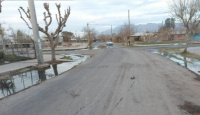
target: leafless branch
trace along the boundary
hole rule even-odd
[[[58,25],[59,23],[58,19],[57,14],[55,14],[57,22]]]
[[[0,0],[0,13],[2,12],[1,8],[2,10],[2,2],[5,0]]]
[[[58,25],[58,26],[55,32],[54,31],[54,36],[58,36],[61,31],[62,33],[63,28],[67,25],[65,25],[70,14],[70,6],[67,10],[67,13],[65,10],[65,13],[63,17],[61,15],[60,8],[61,8],[60,4],[56,4],[56,5],[58,12],[58,18],[56,14],[57,21]]]
[[[190,30],[194,30],[199,26],[200,20],[200,7],[198,6],[199,2],[198,0],[173,0],[171,4],[169,6],[171,11],[173,15],[181,21],[187,29],[188,33]]]
[[[20,18],[25,22],[29,29],[33,29],[32,28],[29,24],[23,17],[20,9],[18,9],[18,10],[20,14]],[[23,9],[22,11],[24,11]],[[28,15],[27,16],[28,18]]]
[[[46,27],[45,25],[45,30],[48,34],[48,29],[50,25],[52,22],[52,18],[49,8],[49,4],[47,3],[45,3],[43,4],[46,11],[45,13],[44,11],[44,19]],[[47,22],[47,20],[49,17],[49,22]],[[46,13],[47,11],[47,15]]]

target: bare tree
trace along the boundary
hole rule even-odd
[[[85,27],[84,26],[83,30],[85,34],[86,38],[87,36],[88,42],[88,46],[89,48],[92,44],[92,43],[96,36],[96,32],[97,33],[95,29],[92,29],[88,27],[89,28]]]
[[[67,20],[70,14],[70,6],[67,10],[67,12],[65,9],[65,13],[63,17],[61,14],[61,10],[60,12],[61,6],[60,4],[55,4],[58,12],[59,13],[55,15],[57,22],[58,25],[55,31],[56,32],[50,33],[49,30],[49,26],[51,25],[52,21],[52,15],[49,9],[49,5],[48,3],[44,3],[43,5],[45,10],[47,11],[43,13],[44,15],[44,19],[43,19],[45,23],[45,27],[43,29],[42,27],[38,25],[39,31],[45,34],[48,38],[50,42],[52,55],[52,63],[56,63],[55,50],[56,47],[58,43],[59,39],[59,35],[63,30],[63,29],[66,25]],[[22,20],[25,22],[29,29],[33,29],[32,28],[29,24],[24,17],[23,17],[21,12],[23,12],[26,16],[26,17],[29,21],[31,20],[29,8],[28,7],[26,12],[23,7],[21,7],[18,9]]]
[[[11,40],[9,39],[4,40],[8,42],[9,42],[11,46],[12,54],[15,55],[14,50],[13,44]]]
[[[117,34],[123,38],[127,38],[123,41],[127,42],[131,41],[129,39],[129,33],[131,35],[135,33],[134,29],[135,28],[131,27],[129,32],[129,25],[125,24],[124,24],[119,33]]]
[[[158,31],[159,35],[158,33],[159,36],[159,40],[163,41],[167,41],[174,40],[171,38],[171,34],[175,32],[175,30],[171,28],[167,28],[163,26],[161,26]]]
[[[2,4],[3,0],[0,0],[0,14],[2,11]]]
[[[121,28],[118,34],[118,35],[124,43],[125,39],[124,41],[125,33],[125,32],[123,28]]]
[[[196,34],[195,33],[197,28],[198,28],[200,21],[200,1],[198,0],[173,0],[169,5],[170,11],[171,9],[172,15],[173,15],[182,22],[186,30],[187,40],[186,46],[183,52],[183,53],[187,52],[188,45],[190,42],[190,40],[191,36],[196,37],[192,35]]]
[[[2,27],[1,26],[2,23],[0,23],[0,35],[3,36],[5,35],[5,29]]]
[[[104,34],[100,34],[99,36],[98,34],[98,38],[102,41],[100,42],[106,42],[108,40],[109,36]]]
[[[11,31],[11,36],[13,39],[15,43],[15,44],[14,48],[15,46],[17,50],[17,54],[19,57],[19,53],[17,41],[17,35],[12,27],[7,28]]]

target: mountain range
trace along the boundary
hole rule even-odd
[[[145,31],[154,32],[158,31],[158,29],[164,24],[160,23],[149,23],[145,24],[131,24],[131,27],[133,27],[136,33],[144,33]],[[123,28],[124,25],[123,25],[113,28],[112,32],[116,34],[120,32],[121,28]],[[176,23],[175,26],[176,28],[180,28],[183,27],[181,23]],[[105,31],[101,32],[104,34],[110,34],[111,30],[107,30]]]

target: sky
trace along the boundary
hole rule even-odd
[[[35,4],[38,23],[40,26],[44,26],[43,16],[43,12],[45,11],[43,7],[43,3],[49,3],[53,19],[53,22],[50,28],[50,31],[55,31],[56,26],[57,28],[55,15],[57,11],[55,3],[61,3],[61,8],[62,14],[70,5],[71,13],[66,24],[64,31],[70,31],[78,35],[83,35],[83,29],[89,22],[89,27],[94,29],[99,32],[111,29],[111,24],[113,28],[128,23],[128,10],[130,10],[130,20],[131,24],[159,23],[162,23],[166,18],[171,17],[168,11],[168,7],[167,0],[110,0],[61,0],[63,1],[57,0],[35,0]],[[28,0],[5,0],[2,3],[3,9],[2,7],[2,12],[0,15],[0,22],[5,22],[2,26],[6,27],[10,26],[17,30],[20,29],[29,34],[32,34],[32,31],[28,29],[26,25],[20,17],[18,10],[19,7],[21,6],[26,9],[28,6]]]

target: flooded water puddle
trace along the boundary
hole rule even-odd
[[[71,62],[65,62],[58,64],[50,65],[49,67],[42,69],[37,69],[28,71],[14,75],[10,75],[12,76],[10,78],[2,79],[0,81],[0,99],[2,98],[13,94],[28,88],[34,85],[36,85],[44,81],[52,78],[56,76],[61,74],[66,71],[69,70],[82,62],[86,61],[86,60],[91,57],[87,55],[82,55],[73,54],[69,55],[64,55],[67,56],[68,56],[75,61]]]
[[[186,57],[185,57],[178,53],[172,53],[164,52],[166,53],[160,52],[158,51],[160,50],[154,49],[148,49],[147,52],[150,52],[162,55],[162,56],[166,57],[182,66],[183,66],[188,69],[199,75],[200,75],[200,61],[197,59]]]

